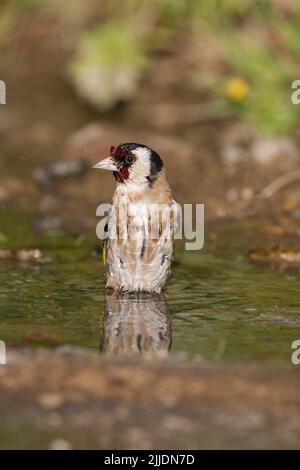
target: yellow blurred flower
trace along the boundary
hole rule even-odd
[[[244,100],[247,96],[249,92],[249,86],[247,82],[244,79],[240,78],[235,78],[233,79],[232,79],[227,83],[225,92],[227,97],[232,100],[235,101],[240,101]]]

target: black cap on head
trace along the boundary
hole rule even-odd
[[[137,143],[124,143],[119,145],[113,149],[113,155],[115,158],[119,158],[123,156],[127,153],[131,153],[134,149],[135,150],[139,148],[144,148],[149,150],[150,154],[150,173],[147,177],[150,184],[154,183],[157,178],[158,174],[163,168],[163,162],[160,157],[159,154],[146,145]]]

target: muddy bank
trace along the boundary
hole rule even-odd
[[[299,394],[300,378],[295,365],[289,369],[236,365],[213,365],[198,358],[191,360],[183,356],[174,356],[170,359],[157,362],[114,360],[84,350],[65,347],[54,351],[21,349],[8,351],[8,364],[0,369],[0,401],[1,424],[0,436],[1,448],[51,448],[55,447],[78,448],[153,448],[157,449],[172,448],[299,448],[300,436],[300,401]]]

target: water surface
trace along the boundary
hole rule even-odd
[[[116,335],[118,342],[111,347],[120,354],[134,351],[138,354],[146,349],[199,354],[213,361],[237,360],[248,361],[269,361],[290,364],[291,342],[300,337],[299,276],[274,272],[248,264],[239,251],[224,257],[208,244],[201,252],[185,252],[179,249],[176,255],[171,276],[161,299],[135,299],[130,296],[113,305],[108,303],[104,287],[104,276],[99,254],[93,253],[97,245],[97,240],[73,239],[64,234],[38,238],[31,236],[29,221],[10,214],[10,224],[2,224],[3,230],[9,235],[8,227],[19,224],[17,234],[9,236],[4,245],[41,248],[48,261],[40,264],[22,264],[14,260],[1,261],[0,282],[0,299],[1,305],[0,336],[2,340],[12,344],[42,345],[51,347],[66,344],[86,347],[98,350],[104,339],[109,342],[109,336]],[[107,317],[110,309],[114,312],[113,323]],[[139,318],[139,310],[143,316]]]

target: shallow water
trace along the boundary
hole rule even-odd
[[[1,261],[0,282],[0,338],[10,344],[21,344],[53,346],[69,344],[96,349],[102,348],[110,354],[126,355],[148,353],[186,352],[200,355],[214,361],[240,360],[245,361],[269,361],[290,364],[291,343],[300,337],[299,276],[273,272],[247,264],[238,250],[225,258],[208,244],[203,251],[197,253],[177,251],[172,274],[167,284],[164,296],[154,298],[127,296],[115,299],[105,294],[103,270],[99,255],[91,255],[97,244],[96,240],[79,239],[73,240],[65,235],[51,237],[35,238],[31,235],[29,221],[10,213],[9,224],[1,224],[6,235],[13,222],[20,223],[15,237],[9,236],[5,246],[40,247],[49,261],[41,264],[21,264],[16,261]]]

